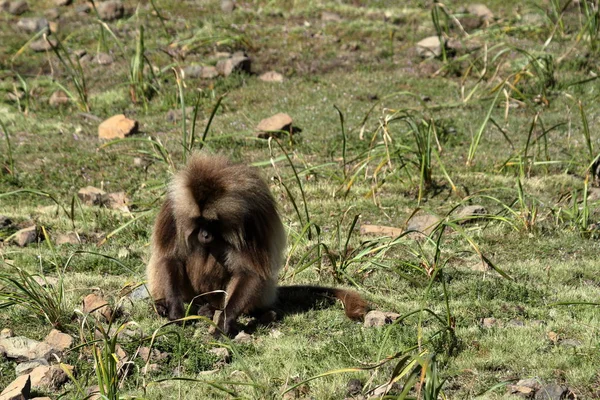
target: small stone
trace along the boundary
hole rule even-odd
[[[56,245],[73,244],[77,244],[81,243],[80,238],[76,233],[72,232],[71,233],[63,234],[59,234],[54,238],[54,242]]]
[[[232,0],[221,0],[221,9],[223,13],[230,13],[234,11],[236,7],[235,2]]]
[[[52,38],[45,38],[41,38],[36,40],[30,43],[29,46],[33,51],[38,52],[42,52],[51,50],[52,48],[57,46],[57,42],[56,39]]]
[[[549,385],[544,385],[536,392],[535,396],[535,400],[560,400],[564,399],[568,392],[567,388],[563,386],[555,384],[547,384]]]
[[[386,323],[386,317],[384,313],[380,311],[374,310],[368,312],[365,316],[364,321],[364,326],[367,327],[380,327],[385,325]]]
[[[44,18],[21,18],[17,23],[17,27],[23,31],[29,33],[36,33],[45,30],[47,34],[49,30],[49,25],[48,21]]]
[[[67,6],[71,4],[72,2],[72,0],[54,0],[55,5],[60,6]]]
[[[499,321],[495,318],[492,317],[482,318],[482,323],[483,327],[488,328],[496,327],[500,325]]]
[[[230,58],[223,60],[218,61],[216,68],[219,74],[226,77],[230,75],[234,72],[242,72],[251,73],[251,59],[242,52],[238,52],[233,54]]]
[[[145,347],[141,347],[138,351],[138,356],[145,362],[147,362],[149,358],[153,361],[161,361],[166,359],[169,357],[168,353],[163,353],[156,349],[152,349],[152,350],[148,347],[143,346]]]
[[[421,40],[417,44],[417,52],[419,56],[423,58],[438,57],[442,54],[442,46],[438,36],[431,36]]]
[[[69,335],[61,332],[55,329],[53,329],[46,337],[43,341],[53,348],[61,352],[67,349],[71,346],[73,342],[73,338]]]
[[[137,132],[138,128],[138,122],[134,120],[128,119],[124,114],[118,114],[102,122],[98,128],[98,135],[100,139],[108,139],[123,138]]]
[[[281,136],[281,131],[292,133],[292,125],[293,119],[287,114],[283,113],[279,113],[267,118],[261,120],[257,126],[257,136],[261,138],[268,138],[272,136],[277,137]]]
[[[109,54],[105,53],[98,53],[94,59],[95,62],[99,65],[109,65],[113,63],[114,61],[113,57]]]
[[[486,5],[482,4],[472,4],[467,7],[467,9],[468,13],[480,18],[482,21],[489,22],[493,20],[494,19],[494,15],[491,11]]]
[[[25,400],[30,398],[31,380],[29,375],[23,375],[18,377],[7,386],[0,394],[0,400]]]
[[[14,332],[12,329],[8,328],[3,328],[0,332],[0,339],[4,339],[13,337],[14,336]]]
[[[10,14],[15,15],[20,15],[24,13],[29,10],[29,6],[27,2],[23,0],[16,0],[10,2],[7,10]]]
[[[242,331],[238,333],[233,340],[235,342],[241,344],[247,344],[252,342],[252,336],[249,334],[243,331]]]
[[[331,12],[324,11],[321,15],[321,20],[325,22],[341,22],[342,20],[342,18],[338,14]]]
[[[20,362],[25,361],[29,361],[42,358],[48,360],[55,351],[51,346],[43,342],[41,342],[22,336],[17,336],[4,339],[0,339],[0,346],[4,349],[7,358],[14,359]]]
[[[458,222],[462,223],[467,222],[477,218],[477,217],[488,214],[486,208],[480,205],[469,205],[462,208],[456,215],[456,218],[461,221]]]
[[[124,8],[123,4],[119,1],[107,1],[103,2],[97,3],[96,8],[99,16],[102,20],[106,21],[110,21],[122,18],[124,15]]]
[[[182,70],[184,78],[199,78],[201,75],[204,67],[199,65],[191,65],[186,67]]]
[[[95,293],[91,293],[84,298],[83,303],[83,312],[88,313],[94,313],[98,317],[102,316],[104,318],[108,321],[111,321],[112,314],[108,304],[101,295]]]
[[[514,394],[514,395],[526,398],[530,398],[535,392],[535,390],[531,388],[526,386],[514,385],[509,385],[507,388],[509,393]]]
[[[223,347],[219,347],[217,348],[213,348],[208,351],[209,353],[213,354],[219,358],[219,360],[220,360],[227,363],[230,359],[230,353],[228,349]]]
[[[107,207],[113,209],[122,211],[126,212],[130,211],[127,205],[130,201],[124,192],[116,192],[114,193],[109,193],[101,196],[101,200],[102,204]]]
[[[204,79],[213,79],[220,75],[216,67],[212,66],[204,66],[201,71],[200,77]]]
[[[24,247],[28,245],[37,241],[38,237],[38,230],[36,225],[20,230],[16,232],[13,241],[20,247]]]
[[[31,384],[32,388],[41,389],[47,389],[56,390],[62,386],[68,379],[68,375],[63,371],[59,365],[53,365],[51,366],[39,366],[32,370],[29,375],[31,378]],[[68,370],[73,371],[73,367],[69,365],[64,364]]]
[[[428,214],[423,214],[421,215],[415,215],[408,221],[406,230],[420,232],[428,236],[431,235],[440,222],[440,218],[434,215]],[[418,238],[420,236],[414,236]]]
[[[19,375],[28,374],[33,370],[38,367],[41,366],[48,366],[49,364],[47,360],[43,359],[38,359],[30,361],[21,363],[19,363],[15,368],[15,372],[17,376]]]
[[[61,90],[56,90],[58,91],[53,92],[49,100],[49,102],[50,106],[54,107],[58,107],[65,104],[68,104],[70,100],[68,96],[65,92]]]
[[[577,348],[582,346],[582,342],[579,341],[575,339],[564,339],[559,341],[559,346],[566,348]]]
[[[78,197],[84,204],[89,205],[100,205],[102,201],[102,196],[107,193],[101,189],[92,186],[88,186],[83,188],[78,191]]]
[[[284,78],[283,75],[275,71],[268,71],[259,76],[259,79],[266,82],[283,82]]]
[[[510,326],[517,327],[524,327],[525,325],[523,321],[517,319],[513,319],[508,322],[509,327]]]
[[[346,392],[348,396],[355,396],[361,393],[363,389],[363,385],[361,381],[360,380],[355,378],[356,379],[350,379],[347,384],[347,392]]]
[[[128,296],[131,300],[135,301],[139,301],[147,299],[150,297],[149,293],[145,285],[141,285],[132,291]]]

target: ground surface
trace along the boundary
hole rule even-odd
[[[561,387],[557,398],[595,398],[600,396],[599,344],[600,265],[598,261],[599,188],[592,163],[598,154],[599,84],[598,2],[489,1],[492,16],[477,17],[464,11],[469,4],[456,1],[442,4],[420,1],[239,1],[233,12],[223,12],[219,1],[125,1],[125,16],[101,23],[81,1],[55,9],[54,1],[29,1],[30,10],[20,16],[0,12],[0,111],[1,131],[0,214],[13,221],[0,224],[0,257],[3,279],[17,275],[14,267],[61,280],[50,289],[65,288],[59,328],[73,336],[77,347],[62,358],[75,367],[75,379],[55,390],[36,389],[39,394],[80,398],[82,389],[98,384],[89,326],[82,324],[81,301],[88,293],[100,291],[113,307],[122,306],[112,326],[126,324],[133,333],[116,338],[129,358],[158,331],[154,347],[170,355],[150,373],[138,357],[133,372],[113,385],[122,398],[300,398],[331,399],[379,397],[373,390],[395,379],[388,394],[436,398],[438,388],[449,398],[511,398],[528,386],[510,387],[521,379],[536,378],[538,399],[552,383]],[[205,322],[174,328],[155,316],[149,299],[131,300],[122,288],[142,283],[149,252],[150,228],[171,174],[187,154],[181,142],[192,133],[191,109],[184,124],[177,110],[198,105],[194,147],[258,166],[271,185],[288,231],[288,259],[280,277],[283,284],[314,283],[354,286],[378,309],[407,317],[382,327],[368,327],[346,320],[339,306],[297,314],[255,330],[249,343],[214,342]],[[37,314],[17,305],[0,313],[0,327],[10,327],[19,335],[41,340],[53,327],[42,315],[51,307],[45,302]],[[429,240],[408,235],[399,238],[360,234],[366,224],[403,228],[416,210],[438,216],[441,221]],[[251,72],[206,79],[181,75],[181,68],[214,66],[226,54],[242,50],[252,59]],[[62,45],[55,51],[33,52],[28,43],[39,39],[16,26],[21,18],[46,16]],[[139,122],[139,132],[130,139],[109,144],[97,138],[99,122],[120,112]],[[255,138],[257,122],[278,112],[288,113],[301,132],[274,142]],[[128,212],[81,203],[75,194],[88,185],[128,195]],[[447,51],[434,58],[421,58],[415,43],[438,32],[447,42]],[[36,223],[40,239],[22,248],[14,244],[14,232]],[[0,360],[0,388],[15,379],[15,360]],[[467,223],[455,214],[466,205],[483,205],[485,213]],[[72,96],[66,104],[51,106],[48,98],[61,87]],[[232,359],[225,364],[208,349],[229,346]],[[83,243],[57,244],[58,236],[76,231]],[[258,77],[271,69],[284,75],[283,82],[265,82]],[[221,95],[222,99],[204,141],[200,140]],[[360,371],[341,371],[306,382],[311,377],[346,368],[364,368]],[[97,63],[98,54],[113,58],[109,64]],[[96,349],[107,349],[108,339],[95,343]],[[76,52],[86,50],[78,69]]]

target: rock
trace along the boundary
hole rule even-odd
[[[25,400],[30,398],[31,380],[29,375],[23,375],[18,377],[7,386],[0,394],[0,400]]]
[[[68,104],[70,100],[68,96],[65,92],[61,90],[56,91],[51,94],[49,101],[50,106],[54,107],[58,107],[65,104]]]
[[[126,212],[130,211],[127,205],[130,202],[125,193],[126,192],[115,192],[113,193],[109,193],[101,196],[101,203],[105,206],[109,208]]]
[[[57,46],[57,42],[56,39],[52,38],[45,38],[41,38],[36,40],[30,43],[29,46],[33,51],[38,52],[50,51],[52,48]]]
[[[355,378],[356,379],[350,379],[347,384],[346,386],[347,390],[346,394],[349,396],[354,396],[358,395],[362,392],[363,388],[363,384],[360,380]]]
[[[44,16],[49,20],[56,20],[60,18],[60,12],[58,8],[50,8],[44,11]]]
[[[134,120],[128,119],[124,114],[118,114],[102,122],[98,128],[98,135],[100,139],[106,139],[123,138],[137,132],[138,128],[138,122]]]
[[[122,18],[124,15],[124,8],[123,4],[119,1],[106,1],[104,2],[96,3],[96,8],[99,16],[102,20],[106,21],[110,21]]]
[[[324,11],[321,15],[321,20],[325,22],[341,22],[342,20],[342,18],[338,14],[331,12]]]
[[[230,353],[228,349],[223,347],[219,347],[217,348],[213,348],[208,351],[209,353],[213,354],[219,358],[219,360],[220,360],[226,363],[229,362],[230,358]]]
[[[418,42],[416,49],[419,56],[423,58],[438,57],[442,54],[442,45],[440,41],[438,36],[430,36]]]
[[[559,341],[559,346],[566,348],[577,348],[582,346],[583,345],[582,342],[579,341],[575,339],[564,339]]]
[[[588,187],[588,198],[587,196],[588,201],[596,201],[600,200],[600,188]]]
[[[235,52],[230,58],[223,60],[218,61],[216,68],[219,74],[226,77],[230,75],[234,72],[242,72],[251,73],[251,59],[242,52]]]
[[[51,346],[46,343],[37,341],[23,336],[18,336],[2,339],[0,339],[0,346],[4,349],[7,358],[14,359],[20,362],[23,361],[29,361],[42,358],[48,360],[49,360],[52,355],[55,351]]]
[[[18,364],[15,368],[15,372],[17,376],[19,375],[28,374],[34,369],[40,366],[48,366],[49,364],[47,360],[43,359],[38,359],[26,362],[25,362]]]
[[[261,138],[268,138],[272,136],[277,137],[281,136],[281,131],[285,131],[291,134],[293,133],[292,125],[293,119],[287,114],[283,113],[279,113],[267,118],[260,121],[256,128],[257,132],[257,136]]]
[[[386,319],[387,319],[384,313],[380,311],[374,310],[368,312],[365,316],[364,321],[364,326],[367,327],[380,327],[385,325],[386,323]]]
[[[149,293],[145,285],[141,285],[132,291],[128,296],[131,300],[135,301],[139,301],[147,299],[150,297]]]
[[[44,276],[34,275],[33,278],[37,284],[43,287],[48,288],[55,286],[58,282],[58,278],[53,277],[49,276]]]
[[[56,350],[62,352],[72,346],[73,338],[69,335],[61,332],[55,329],[53,329],[46,337],[43,341]]]
[[[109,65],[113,63],[114,61],[113,57],[109,54],[105,53],[98,53],[94,59],[95,62],[99,65]],[[102,4],[104,3],[99,3]]]
[[[550,384],[542,386],[536,393],[535,396],[535,400],[561,400],[565,398],[568,392],[567,388],[563,386],[555,384]]]
[[[140,348],[138,352],[138,356],[145,362],[149,361],[149,357],[152,361],[161,361],[166,359],[169,357],[168,353],[163,353],[156,349],[152,349],[152,350],[148,347],[140,347]]]
[[[54,0],[55,5],[60,6],[67,6],[71,4],[72,2],[72,0]]]
[[[185,78],[198,78],[202,75],[203,66],[197,65],[191,65],[182,69],[184,79]]]
[[[480,205],[468,205],[459,210],[456,215],[456,218],[464,221],[458,221],[461,223],[467,222],[475,217],[488,214],[486,208]]]
[[[508,322],[508,326],[517,327],[524,327],[525,325],[523,321],[517,319],[513,319]]]
[[[0,10],[3,11],[8,11],[9,6],[10,4],[10,0],[0,0]]]
[[[526,386],[514,385],[509,385],[507,388],[508,392],[517,396],[525,398],[530,398],[534,395],[535,391],[535,390],[531,388]]]
[[[219,74],[219,73],[216,67],[212,66],[206,66],[204,67],[203,67],[201,72],[200,77],[204,79],[211,79],[216,78]]]
[[[3,328],[0,332],[0,339],[4,339],[13,337],[14,335],[14,333],[12,329],[8,328]]]
[[[223,13],[230,13],[234,11],[236,7],[235,2],[232,0],[221,0],[221,9]]]
[[[36,225],[20,230],[16,232],[13,241],[20,247],[24,247],[28,245],[37,241],[38,237],[38,230]]]
[[[492,317],[482,318],[482,326],[486,328],[496,327],[500,325],[499,321],[495,318]]]
[[[241,344],[247,344],[252,342],[252,336],[247,333],[243,331],[242,331],[238,333],[233,340],[235,342]]]
[[[419,215],[415,215],[408,221],[406,231],[417,231],[429,236],[432,233],[439,223],[441,221],[439,217],[429,214],[423,214]],[[420,236],[414,236],[418,238]]]
[[[53,365],[51,366],[40,366],[33,369],[29,375],[31,379],[31,388],[56,390],[59,388],[68,380],[68,375],[63,371],[59,365]],[[66,368],[73,371],[73,367],[65,364]]]
[[[49,30],[49,25],[48,21],[44,18],[21,18],[17,23],[17,28],[25,32],[30,33],[36,33],[45,30],[47,34]]]
[[[56,245],[73,244],[78,244],[81,242],[79,237],[76,233],[72,232],[64,234],[59,234],[54,238],[54,242]]]
[[[259,76],[259,79],[266,82],[283,82],[284,78],[283,75],[275,71],[268,71]]]
[[[108,321],[111,321],[112,314],[108,304],[101,295],[95,293],[91,293],[83,299],[83,312],[88,313],[94,313],[97,318],[102,317]]]
[[[10,14],[15,15],[20,15],[28,11],[29,10],[29,6],[27,2],[23,0],[16,0],[10,2],[7,10]]]
[[[494,15],[491,11],[486,5],[482,4],[472,4],[467,7],[468,13],[473,15],[479,18],[483,21],[489,23],[494,19]]]
[[[87,187],[80,189],[77,194],[79,198],[84,204],[91,205],[100,205],[102,201],[102,196],[107,193],[101,189],[91,186],[87,186]]]

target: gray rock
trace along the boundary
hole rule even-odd
[[[242,52],[235,52],[230,58],[223,60],[218,61],[216,68],[219,74],[226,77],[230,75],[234,72],[242,72],[251,73],[251,59]]]
[[[49,99],[49,105],[53,107],[58,107],[62,105],[68,104],[70,100],[68,96],[65,92],[61,90],[56,90],[58,91],[53,92],[50,98]]]
[[[20,230],[16,232],[13,240],[18,246],[23,247],[27,246],[28,244],[35,243],[38,238],[38,232],[36,225]]]
[[[471,218],[476,217],[487,214],[487,210],[483,206],[479,205],[468,205],[459,210],[456,216],[459,219],[468,220],[466,221],[460,221],[463,222],[467,222]]]
[[[79,198],[84,204],[91,205],[100,205],[101,203],[102,197],[106,192],[103,190],[92,186],[88,186],[79,190],[77,194]]]
[[[479,18],[483,21],[489,22],[493,20],[494,16],[494,15],[491,11],[486,5],[482,4],[472,4],[467,7],[467,9],[468,13],[473,15]]]
[[[27,2],[23,0],[18,0],[14,1],[10,1],[7,11],[11,14],[16,15],[20,15],[28,11],[29,10],[29,6]]]
[[[577,348],[582,346],[582,342],[575,339],[564,339],[559,341],[559,346],[566,348]]]
[[[183,67],[183,72],[184,78],[198,78],[202,75],[203,66],[197,65],[190,65],[184,68]]]
[[[57,42],[56,39],[52,38],[46,38],[46,39],[42,37],[42,38],[38,39],[33,42],[30,43],[29,46],[33,51],[37,52],[41,52],[50,51],[52,48],[57,46]]]
[[[350,396],[355,396],[361,393],[363,389],[363,385],[361,381],[358,379],[350,379],[347,384],[346,386],[347,390],[347,395]]]
[[[25,362],[18,364],[15,368],[15,372],[17,376],[27,374],[29,374],[31,371],[40,366],[48,366],[49,364],[47,360],[45,359],[36,359],[31,361]]]
[[[232,0],[221,0],[221,8],[222,12],[226,13],[230,13],[234,11],[236,7],[235,2]]]
[[[114,58],[109,54],[105,53],[98,53],[94,60],[98,65],[110,65],[114,62]]]
[[[377,310],[373,310],[368,312],[365,316],[364,321],[364,326],[367,327],[380,327],[385,325],[386,323],[386,315],[382,312]]]
[[[124,15],[124,5],[119,1],[105,1],[107,2],[96,3],[96,8],[99,16],[102,20],[106,21],[110,21],[122,18]]]
[[[201,72],[200,77],[204,79],[213,79],[220,75],[216,67],[212,66],[204,66]]]
[[[535,396],[535,400],[561,400],[565,398],[568,392],[567,388],[563,386],[555,384],[547,384],[549,385],[544,385],[536,392]]]
[[[442,54],[442,45],[440,41],[438,36],[430,36],[418,42],[416,48],[418,55],[423,58],[438,57]]]
[[[35,33],[39,32],[43,30],[49,33],[49,24],[46,18],[21,18],[17,23],[17,28],[25,32],[30,33]]]
[[[219,359],[220,360],[224,362],[229,362],[230,358],[230,353],[228,349],[223,347],[219,347],[217,348],[213,348],[208,351],[210,353],[216,355]]]
[[[148,291],[145,285],[141,285],[131,292],[128,296],[131,300],[138,301],[144,300],[149,298],[150,296]]]
[[[10,338],[0,339],[0,347],[4,348],[7,358],[14,359],[18,361],[29,361],[42,358],[48,360],[56,350],[46,343],[20,336]]]
[[[252,342],[252,336],[249,334],[243,331],[242,331],[238,333],[233,340],[234,342],[242,344],[247,344]]]
[[[440,218],[434,215],[428,214],[423,214],[419,215],[415,215],[408,221],[406,230],[411,230],[421,232],[426,235],[430,235],[440,222]]]

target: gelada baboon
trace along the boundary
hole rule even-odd
[[[200,314],[213,318],[217,328],[227,335],[235,334],[237,317],[243,313],[251,314],[271,310],[281,301],[304,302],[311,296],[337,298],[343,302],[347,316],[353,319],[362,319],[367,309],[367,304],[355,291],[315,286],[299,286],[277,287],[277,275],[282,265],[286,241],[286,235],[273,197],[266,183],[254,168],[231,162],[225,157],[197,153],[193,155],[187,165],[175,175],[154,226],[151,258],[147,267],[148,286],[159,314],[173,320],[184,317],[184,302],[192,302]]]

